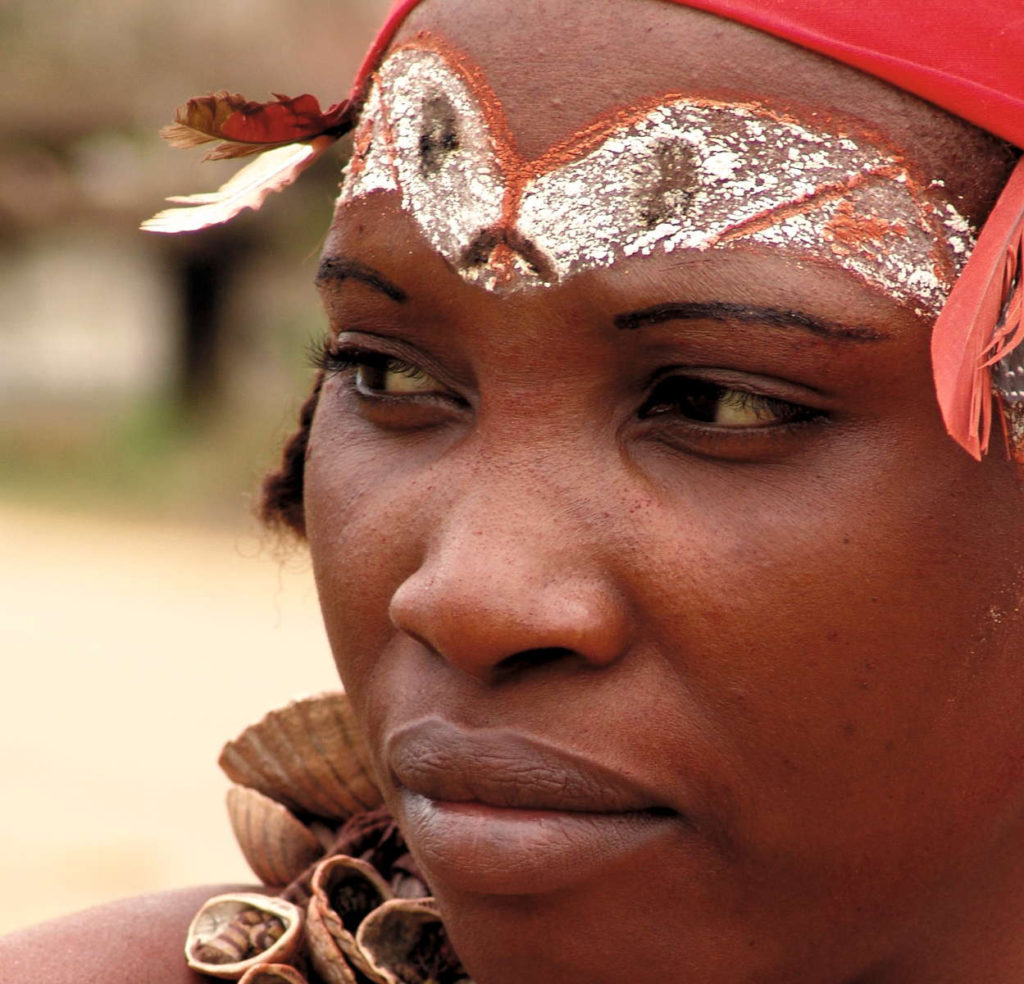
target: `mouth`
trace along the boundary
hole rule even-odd
[[[431,716],[391,733],[385,746],[391,779],[397,791],[397,812],[413,851],[432,885],[482,893],[523,894],[550,891],[591,878],[635,853],[651,849],[657,840],[678,833],[687,825],[681,814],[659,802],[654,792],[618,771],[532,737],[503,729],[469,730]]]

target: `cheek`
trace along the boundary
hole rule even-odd
[[[391,456],[378,440],[368,440],[360,428],[332,409],[333,392],[328,387],[313,424],[305,470],[304,495],[307,534],[324,621],[342,683],[359,707],[362,695],[370,690],[374,671],[393,636],[388,609],[394,590],[420,563],[421,530],[428,521],[429,491],[401,474],[401,464],[408,464],[408,456]]]
[[[673,476],[658,476],[659,495],[608,461],[561,464],[602,511],[592,527],[600,530],[601,557],[634,615],[635,636],[622,665],[594,678],[571,698],[585,715],[667,765],[658,773],[671,783],[674,769],[705,775],[709,798],[738,854],[763,874],[829,872],[846,857],[871,856],[881,868],[929,867],[945,852],[961,855],[970,831],[1013,812],[1024,780],[1015,750],[1024,744],[1018,697],[1024,686],[1015,544],[1024,538],[1019,487],[996,468],[976,465],[956,448],[910,458],[874,449],[864,461],[750,479],[748,471],[673,465]],[[314,424],[306,473],[307,530],[327,628],[343,682],[371,735],[384,716],[400,663],[413,670],[387,612],[395,590],[422,565],[460,487],[443,466],[430,467],[434,451],[390,453],[387,443],[338,424],[325,409]],[[456,681],[451,674],[432,682],[449,689]],[[508,483],[496,481],[491,493],[499,499]]]
[[[944,454],[911,462],[876,459],[869,468],[831,469],[827,488],[809,474],[804,482],[788,479],[777,489],[765,482],[758,490],[720,488],[685,526],[664,513],[646,607],[674,658],[680,684],[700,706],[713,708],[717,740],[735,762],[739,798],[750,812],[737,823],[740,834],[757,839],[750,850],[833,857],[839,841],[855,852],[858,843],[877,857],[914,848],[899,840],[898,825],[911,841],[925,825],[935,838],[951,844],[994,810],[1016,811],[1023,778],[1016,751],[1024,738],[1018,707],[1024,683],[1021,649],[1020,587],[1014,545],[1022,535],[1019,490],[998,471],[985,472],[955,449],[951,463]],[[636,550],[653,537],[650,530],[637,534]],[[981,502],[992,504],[987,515],[977,513]]]

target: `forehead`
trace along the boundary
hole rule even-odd
[[[422,30],[392,51],[377,74],[366,105],[341,200],[342,205],[375,192],[397,192],[429,242],[463,278],[491,290],[511,290],[560,282],[576,273],[634,255],[743,246],[780,249],[841,267],[923,314],[935,315],[972,244],[966,222],[938,187],[920,183],[901,157],[872,135],[833,121],[805,123],[761,103],[671,91],[607,107],[602,114],[532,158],[521,149],[521,133],[512,129],[503,102],[482,68],[441,38]]]
[[[757,101],[808,123],[832,127],[843,125],[870,131],[909,160],[923,178],[941,180],[962,212],[977,224],[992,200],[983,162],[993,156],[992,139],[929,104],[872,77],[777,38],[716,16],[661,0],[519,0],[423,0],[406,21],[395,44],[408,43],[423,29],[444,39],[481,67],[502,105],[523,155],[534,158],[611,107],[634,103],[658,93],[681,92],[727,101]],[[999,188],[1005,161],[992,162],[992,185]]]

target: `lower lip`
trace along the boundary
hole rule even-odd
[[[400,796],[406,837],[430,884],[456,890],[488,894],[533,894],[549,892],[588,880],[632,855],[650,847],[653,841],[679,833],[680,817],[642,812],[616,813],[589,813],[501,808],[478,803],[436,801],[404,789]]]

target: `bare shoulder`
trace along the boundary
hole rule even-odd
[[[15,933],[0,939],[0,982],[8,984],[198,984],[204,979],[186,969],[184,957],[184,941],[187,927],[201,904],[212,895],[238,890],[241,886],[205,886],[127,899],[50,921]]]

